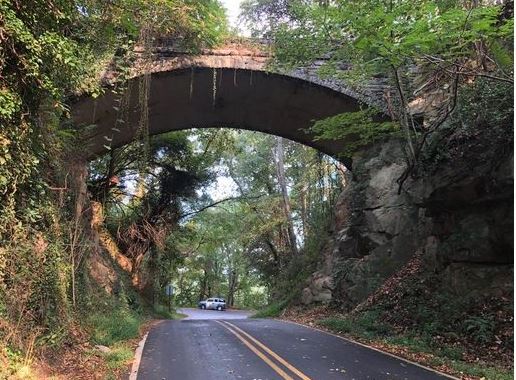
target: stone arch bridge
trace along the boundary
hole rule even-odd
[[[229,43],[219,48],[204,50],[195,55],[178,48],[174,40],[164,38],[158,40],[151,49],[135,48],[136,60],[132,68],[125,98],[108,87],[105,93],[97,99],[87,98],[80,99],[71,111],[73,120],[83,133],[85,158],[91,159],[130,142],[137,136],[142,115],[148,115],[148,133],[152,135],[183,129],[221,127],[252,130],[280,136],[312,147],[331,156],[338,157],[349,167],[352,160],[339,155],[348,141],[316,140],[309,130],[314,121],[341,113],[359,110],[360,103],[383,107],[382,98],[388,87],[381,81],[371,82],[358,91],[341,82],[318,78],[316,71],[325,61],[321,60],[313,65],[282,73],[269,72],[267,66],[270,56],[267,44],[247,44]],[[114,79],[112,73],[108,72],[103,76],[107,84]],[[142,96],[148,99],[145,111],[142,106]],[[149,86],[142,86],[146,79]]]

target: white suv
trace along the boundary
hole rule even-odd
[[[224,299],[220,298],[208,298],[207,300],[199,302],[198,307],[201,309],[210,309],[215,310],[222,311],[226,309],[226,303]]]

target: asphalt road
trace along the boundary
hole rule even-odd
[[[176,310],[180,313],[187,315],[186,320],[194,320],[223,319],[246,319],[253,313],[249,311],[228,309],[228,310],[222,312],[213,310],[205,310],[190,308],[180,308]]]
[[[139,380],[203,380],[208,379],[223,380],[228,379],[263,380],[270,379],[291,380],[328,379],[385,380],[389,379],[426,380],[448,379],[447,377],[388,355],[322,332],[291,323],[274,320],[246,319],[222,320],[229,312],[203,311],[189,317],[196,318],[213,317],[207,313],[219,315],[221,320],[210,319],[187,319],[179,321],[165,321],[151,330],[145,344],[137,378]]]

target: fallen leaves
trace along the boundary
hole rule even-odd
[[[456,368],[441,363],[453,363],[452,355],[459,355],[460,361],[483,367],[491,366],[511,371],[513,367],[513,346],[514,322],[511,289],[504,293],[476,299],[472,305],[456,303],[459,309],[454,309],[454,300],[447,299],[443,294],[439,277],[425,269],[422,256],[416,254],[407,265],[384,282],[376,291],[349,313],[344,313],[339,309],[328,305],[306,306],[290,306],[282,313],[281,318],[333,333],[337,332],[317,323],[322,320],[359,318],[369,311],[380,311],[377,321],[388,326],[392,332],[391,337],[417,336],[425,331],[436,318],[441,318],[439,328],[434,334],[426,332],[426,338],[432,340],[426,344],[436,348],[423,352],[418,346],[412,347],[406,346],[405,339],[385,339],[381,335],[375,338],[354,334],[352,338],[373,347],[456,376],[464,380],[478,380],[482,377],[467,376]],[[482,323],[493,322],[494,334],[491,340],[479,341],[480,330],[472,330],[476,335],[465,329],[459,329],[468,320],[482,328]],[[417,314],[422,306],[429,312],[424,321],[425,313]],[[338,335],[347,336],[341,331],[337,331]],[[450,311],[457,313],[450,318]]]

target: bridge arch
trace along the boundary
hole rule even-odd
[[[164,51],[156,48],[150,59],[141,57],[136,61],[128,87],[129,98],[124,124],[116,123],[120,116],[120,95],[110,90],[97,99],[81,99],[72,110],[72,116],[76,125],[84,132],[84,150],[88,159],[104,154],[111,148],[117,148],[133,141],[137,134],[141,108],[139,79],[144,72],[151,73],[150,89],[148,98],[149,134],[154,135],[176,130],[195,128],[234,128],[251,130],[281,136],[314,148],[333,157],[337,157],[350,168],[352,159],[340,156],[347,141],[321,140],[317,141],[309,130],[314,121],[341,113],[356,111],[363,98],[340,84],[321,80],[307,69],[295,70],[288,74],[279,74],[266,71],[267,55],[262,53],[235,51],[221,49],[194,56],[168,49]]]

